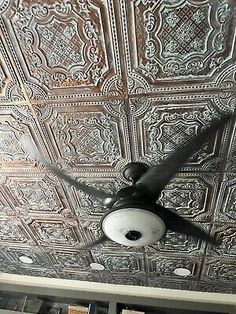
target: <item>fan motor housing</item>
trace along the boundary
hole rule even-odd
[[[125,205],[114,208],[106,213],[101,222],[101,227],[105,235],[113,241],[126,246],[134,246],[139,247],[149,245],[160,240],[164,236],[166,232],[166,228],[164,223],[162,219],[156,214],[152,208],[148,209],[140,206],[140,204],[132,204],[128,201],[125,207]]]

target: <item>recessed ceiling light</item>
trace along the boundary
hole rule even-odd
[[[93,270],[104,270],[105,267],[101,264],[97,263],[91,263],[90,266]]]
[[[20,256],[19,259],[22,263],[31,264],[33,263],[33,260],[30,258],[26,256]]]
[[[192,272],[188,269],[184,268],[176,268],[174,271],[174,272],[176,275],[186,277],[190,275],[191,273]]]

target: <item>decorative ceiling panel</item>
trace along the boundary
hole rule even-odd
[[[235,59],[234,38],[235,21],[234,16],[234,0],[230,1],[211,0],[207,1],[180,1],[176,0],[172,1],[148,1],[144,0],[130,1],[123,0],[122,3],[126,9],[123,13],[123,24],[125,40],[127,69],[130,81],[129,88],[130,93],[138,93],[158,91],[195,89],[202,88],[216,88],[220,86],[221,82],[221,70],[229,65]]]
[[[236,257],[236,123],[235,117],[213,136],[195,153],[166,186],[160,195],[158,202],[222,241],[219,247],[189,236],[168,230],[164,238],[150,246],[142,247],[127,247],[109,240],[84,249],[84,245],[90,244],[102,238],[101,219],[107,210],[101,200],[76,189],[53,175],[36,157],[35,148],[39,149],[46,159],[65,171],[74,179],[105,192],[115,193],[130,183],[122,175],[123,167],[131,161],[141,161],[150,166],[160,163],[190,139],[223,115],[236,110],[236,50],[235,46],[236,0],[148,0],[102,0],[71,0],[67,1],[25,0],[0,0],[0,243],[0,271],[15,274],[50,277],[97,282],[215,292],[236,293]],[[190,274],[182,277],[173,272],[179,268],[186,268]],[[97,270],[90,267],[94,262],[102,265],[105,270]],[[22,256],[28,258],[28,264],[22,261]],[[29,150],[29,140],[34,147]]]
[[[85,96],[96,97],[106,94],[113,96],[117,96],[123,93],[123,87],[122,70],[118,37],[118,28],[116,14],[113,1],[79,1],[73,0],[69,2],[61,1],[57,2],[51,1],[12,1],[2,14],[3,27],[8,38],[14,46],[14,57],[22,68],[20,72],[29,98],[33,100],[41,99],[62,98]]]

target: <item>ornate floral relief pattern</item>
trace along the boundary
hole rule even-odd
[[[134,27],[135,31],[135,40],[133,34],[130,30],[131,39],[125,43],[130,47],[130,55],[127,54],[131,74],[134,68],[139,73],[148,81],[154,83],[160,80],[166,80],[174,77],[180,79],[187,78],[211,76],[213,72],[218,70],[218,62],[224,63],[231,58],[233,49],[230,43],[233,38],[230,34],[231,29],[233,34],[233,27],[232,23],[233,15],[233,1],[203,1],[195,2],[186,0],[167,3],[164,1],[133,1],[128,4],[128,11],[130,15],[127,16],[128,23],[126,28],[130,29]]]
[[[144,107],[144,111],[137,109],[140,113],[138,116],[134,111],[133,118],[133,132],[137,142],[143,141],[141,145],[135,144],[134,149],[136,150],[137,158],[147,163],[156,164],[165,159],[194,136],[199,133],[200,130],[210,125],[211,121],[218,119],[221,115],[207,104],[199,104],[198,107],[188,105],[179,107],[174,109],[173,105],[163,105],[153,100],[148,108],[144,105],[141,105],[140,108]],[[202,148],[191,156],[185,166],[194,170],[197,167],[201,167],[201,169],[212,170],[222,167],[222,163],[219,162],[224,146],[219,143],[222,141],[222,133],[218,132],[213,140],[206,142]]]
[[[6,188],[11,196],[15,205],[17,210],[23,213],[36,212],[43,212],[58,213],[65,209],[65,205],[62,200],[65,197],[59,186],[56,186],[46,178],[40,180],[40,179],[26,177],[22,178],[12,178],[9,183],[6,184]]]
[[[36,236],[38,238],[38,242],[43,245],[48,245],[73,246],[79,243],[80,242],[79,237],[79,235],[75,226],[69,224],[63,221],[45,221],[35,220],[33,221],[28,223],[32,231]]]
[[[149,252],[168,253],[166,252],[173,253],[185,253],[193,255],[203,254],[204,253],[205,245],[202,241],[192,237],[179,233],[173,232],[169,230],[166,234],[164,238],[163,238],[159,241],[151,245],[146,247],[145,250],[147,253]],[[204,226],[206,231],[209,231],[209,226],[201,224],[198,224],[199,227],[203,229]]]
[[[213,195],[213,187],[216,183],[216,178],[209,174],[209,177],[205,176],[207,179],[211,179],[211,185],[205,181],[203,177],[197,177],[193,174],[189,174],[185,176],[184,174],[179,175],[170,182],[161,193],[160,197],[158,202],[163,206],[171,209],[175,211],[179,214],[184,217],[202,221],[207,219],[210,214],[209,209],[210,209]]]
[[[148,272],[150,276],[162,276],[168,278],[168,277],[173,278],[177,278],[177,275],[174,274],[174,270],[177,268],[184,268],[188,269],[191,273],[191,275],[187,278],[191,280],[195,278],[196,279],[200,270],[199,268],[202,261],[199,259],[197,260],[179,257],[166,257],[154,255],[150,253],[147,253],[147,260]]]
[[[57,273],[59,277],[59,278],[63,279],[76,280],[94,282],[103,282],[103,281],[99,273],[97,271],[96,273],[91,271],[92,272],[88,272],[82,271],[81,272],[75,271],[69,271],[66,269],[64,270],[58,270]]]
[[[218,195],[217,204],[217,209],[216,216],[219,221],[234,221],[236,218],[236,182],[235,175],[233,174],[225,174],[224,179],[221,184],[220,190]]]
[[[215,94],[214,100],[217,106],[222,110],[228,112],[232,112],[236,107],[236,67],[235,65],[231,65],[221,73],[217,79],[217,86],[219,86],[220,90],[220,91],[216,96]]]
[[[0,168],[8,169],[12,170],[18,168],[35,167],[39,166],[34,155],[29,148],[25,139],[27,138],[31,139],[33,145],[41,143],[41,138],[39,134],[28,107],[24,105],[19,106],[15,105],[14,107],[8,106],[1,106],[0,115]]]
[[[3,249],[7,257],[6,263],[7,262],[15,264],[22,266],[26,266],[25,265],[24,263],[20,261],[19,257],[22,256],[26,256],[33,260],[33,265],[38,266],[45,267],[50,266],[50,261],[47,257],[47,256],[43,251],[36,247],[30,247],[26,248],[26,247],[21,248],[17,247],[8,247]]]
[[[174,278],[174,280],[160,280],[160,279],[159,275],[157,278],[153,277],[148,277],[148,285],[151,287],[155,287],[167,289],[171,289],[188,290],[186,291],[192,290],[193,283],[191,281],[185,280],[179,280],[179,281]]]
[[[115,274],[115,276],[112,274],[108,274],[103,272],[102,274],[102,278],[103,282],[107,283],[111,283],[111,282],[118,285],[124,285],[141,286],[145,286],[146,284],[146,277],[141,274],[135,275],[137,274],[133,275],[130,274],[128,277],[121,273],[122,274]]]
[[[117,254],[115,253],[110,253],[112,254],[106,253],[92,252],[93,258],[94,258],[96,262],[101,263],[106,269],[107,270],[113,272],[121,272],[119,273],[126,272],[131,273],[144,272],[143,255],[139,253],[130,253],[132,254],[122,253]]]
[[[117,43],[113,5],[108,1],[102,5],[96,2],[84,0],[80,1],[71,0],[66,2],[61,0],[54,3],[45,3],[45,1],[32,1],[28,3],[21,1],[14,9],[8,10],[5,14],[15,35],[17,43],[21,49],[22,56],[27,67],[30,76],[35,79],[38,84],[47,89],[56,91],[57,94],[63,92],[63,88],[71,88],[72,95],[76,92],[72,90],[79,87],[79,92],[86,93],[90,90],[94,93],[101,92],[102,86],[105,80],[118,75],[117,80],[120,80],[119,51]]]
[[[54,278],[58,278],[58,276],[55,270],[54,269],[44,268],[25,267],[24,267],[19,267],[19,271],[20,271],[22,275],[31,276],[41,277]]]
[[[85,252],[67,251],[51,251],[52,256],[55,261],[55,266],[57,266],[57,265],[61,268],[76,268],[80,270],[81,271],[89,270],[90,268],[90,263],[92,263],[92,259],[91,259],[89,254]]]
[[[2,243],[25,243],[30,242],[30,240],[26,232],[23,227],[19,221],[10,220],[6,218],[1,218],[0,221],[0,239]]]
[[[235,283],[236,277],[235,267],[235,263],[233,262],[220,260],[214,259],[209,259],[205,261],[204,266],[202,278],[205,279],[226,281]]]
[[[221,244],[219,246],[215,246],[209,249],[209,251],[212,255],[215,253],[224,257],[236,257],[236,225],[226,224],[219,224],[215,223],[213,227],[212,232],[214,236],[221,240]]]
[[[129,154],[128,142],[129,138],[126,136],[127,128],[127,122],[124,113],[119,112],[119,118],[117,112],[113,110],[114,116],[109,113],[105,108],[106,102],[100,103],[93,102],[85,107],[84,104],[57,106],[41,108],[37,107],[38,115],[47,137],[49,132],[50,138],[47,140],[52,143],[55,149],[59,151],[60,156],[58,161],[69,168],[90,166],[90,167],[99,165],[109,167],[116,165],[123,164],[127,154]],[[112,111],[112,107],[107,109]],[[116,107],[120,107],[118,104]]]

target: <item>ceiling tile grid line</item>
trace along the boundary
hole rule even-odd
[[[190,236],[169,230],[161,240],[144,247],[127,247],[109,240],[84,250],[83,245],[101,239],[101,219],[107,211],[101,200],[78,190],[57,178],[37,160],[33,147],[29,150],[26,139],[42,152],[47,160],[57,165],[78,180],[103,191],[115,193],[130,183],[122,176],[123,166],[132,161],[139,161],[151,166],[162,162],[191,138],[226,113],[234,112],[236,108],[236,51],[235,47],[236,5],[235,0],[210,0],[206,1],[178,0],[171,1],[121,0],[94,0],[46,1],[9,0],[0,2],[0,220],[0,271],[25,275],[41,276],[98,282],[214,292],[235,293],[236,257],[236,167],[236,129],[235,118],[219,131],[196,152],[166,186],[158,198],[158,203],[190,221],[221,241],[221,245],[215,246]],[[105,270],[93,270],[91,263],[99,263]]]

